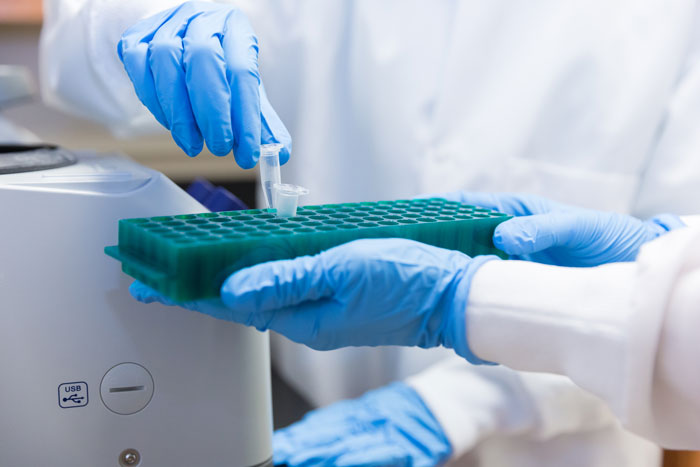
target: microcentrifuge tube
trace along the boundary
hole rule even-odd
[[[308,194],[308,189],[295,185],[277,183],[273,185],[273,191],[274,205],[277,211],[277,215],[281,217],[292,217],[296,215],[298,204],[298,200],[300,196]]]
[[[273,185],[281,183],[281,179],[279,153],[283,146],[282,144],[266,144],[261,146],[261,150],[259,162],[260,168],[260,173],[262,189],[265,197],[266,204],[268,208],[274,208],[273,189]]]

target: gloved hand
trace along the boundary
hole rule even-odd
[[[196,156],[202,149],[204,140],[211,152],[218,156],[225,156],[233,149],[236,161],[243,168],[253,168],[259,159],[261,143],[281,143],[280,162],[288,161],[291,150],[291,137],[267,99],[258,71],[258,42],[249,21],[241,11],[229,5],[216,3],[190,1],[140,21],[124,32],[118,46],[118,53],[139,98],[161,124],[170,130],[175,141],[189,156]]]
[[[355,400],[342,401],[309,413],[300,421],[273,434],[274,464],[285,464],[291,467],[311,466],[318,467],[402,467],[406,466],[425,467],[441,465],[451,455],[451,447],[440,425],[415,391],[403,383],[396,383],[370,392]]]
[[[471,280],[478,267],[496,256],[481,256],[473,259],[459,252],[443,249],[404,239],[370,239],[354,241],[332,248],[317,255],[260,264],[232,274],[221,286],[221,300],[208,300],[177,304],[218,318],[252,326],[262,331],[270,329],[315,349],[326,350],[349,346],[403,345],[427,348],[441,345],[455,350],[457,354],[474,363],[485,363],[472,354],[466,341],[465,314]],[[147,303],[156,301],[169,305],[176,304],[137,281],[130,289],[135,299]]]
[[[642,245],[675,228],[685,226],[676,215],[662,214],[645,221],[626,215],[580,208],[559,203],[535,195],[504,193],[455,192],[436,195],[447,199],[494,209],[517,216],[497,226],[494,235],[494,245],[515,258],[562,266],[579,267],[595,266],[612,262],[634,261]]]

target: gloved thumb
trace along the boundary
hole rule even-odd
[[[239,313],[260,314],[266,312],[299,305],[307,301],[315,301],[331,295],[332,290],[327,280],[322,261],[321,255],[300,257],[290,260],[274,261],[260,264],[238,271],[225,280],[221,288],[221,297],[226,306]]]
[[[178,304],[156,291],[150,287],[138,281],[134,281],[129,288],[129,292],[134,299],[145,304],[156,303],[160,303],[167,306],[174,306]]]
[[[552,247],[565,246],[575,232],[576,216],[569,213],[556,212],[552,213],[513,218],[497,226],[493,238],[495,246],[510,255],[525,255],[545,250]]]

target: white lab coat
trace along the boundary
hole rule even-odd
[[[681,213],[700,212],[700,132],[695,130],[700,122],[700,14],[694,1],[541,0],[534,2],[431,0],[234,0],[250,17],[260,39],[261,71],[269,97],[294,138],[294,157],[283,170],[285,180],[311,188],[309,203],[408,197],[421,192],[463,189],[529,191],[574,204],[646,215],[666,210]],[[564,377],[513,372],[503,368],[475,368],[454,360],[410,380],[437,413],[449,408],[461,421],[448,427],[448,434],[457,454],[471,452],[464,464],[524,466],[534,465],[641,466],[658,464],[658,449],[622,430],[606,406]],[[118,135],[156,129],[155,122],[138,102],[114,52],[121,32],[137,20],[180,2],[176,0],[46,0],[47,22],[42,39],[43,96],[51,103],[109,125]],[[277,367],[294,386],[319,405],[410,375],[451,353],[393,348],[316,352],[279,338],[273,350]],[[426,391],[419,377],[439,391]]]
[[[700,216],[695,216],[694,227],[679,229],[644,246],[635,263],[619,263],[590,268],[562,268],[518,261],[494,262],[479,269],[473,278],[467,310],[467,331],[471,349],[481,358],[502,363],[518,370],[563,374],[601,398],[630,429],[671,449],[700,449],[700,374],[697,370],[700,345],[696,332],[700,327]],[[459,420],[448,411],[441,411],[443,426],[459,424]],[[425,379],[415,383],[424,392],[435,392],[436,388]]]

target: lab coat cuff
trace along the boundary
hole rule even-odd
[[[460,371],[461,367],[469,365],[463,358],[455,356],[408,379],[406,383],[416,391],[440,425],[452,448],[451,458],[456,459],[468,452],[479,442],[495,432],[497,425],[497,411],[492,406],[507,405],[505,400],[500,403],[495,400],[501,398],[491,379],[480,377],[477,373]]]
[[[649,219],[649,221],[659,226],[667,232],[671,231],[675,229],[685,227],[686,225],[680,217],[674,214],[664,213],[655,216]]]
[[[681,216],[681,220],[686,226],[691,227],[695,227],[700,226],[700,215],[692,215],[688,216]]]
[[[590,268],[565,268],[520,261],[488,262],[479,269],[473,279],[467,310],[467,335],[472,350],[479,358],[503,364],[518,370],[552,373],[568,375],[583,388],[597,388],[601,379],[616,380],[624,371],[629,352],[628,321],[633,313],[631,299],[636,277],[637,265],[633,263],[619,263]],[[623,401],[617,400],[620,392],[608,394],[596,394],[611,402],[613,411],[621,410]]]
[[[480,359],[474,355],[469,346],[468,340],[465,332],[468,325],[466,321],[466,302],[467,302],[471,285],[471,280],[477,270],[489,261],[498,260],[502,260],[498,256],[492,255],[486,255],[482,256],[478,256],[471,260],[468,266],[463,272],[463,276],[458,285],[458,291],[456,295],[461,298],[456,300],[458,304],[456,312],[452,314],[451,326],[448,327],[448,332],[445,333],[444,346],[454,349],[457,354],[473,364],[480,364],[493,365],[493,363]]]

